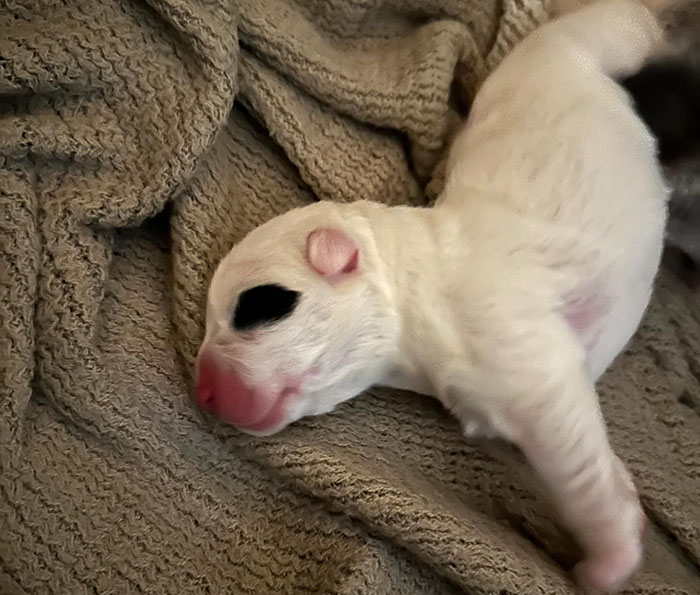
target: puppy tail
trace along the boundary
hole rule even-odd
[[[700,66],[678,58],[663,58],[646,64],[640,71],[619,81],[631,97],[636,110],[657,140],[660,160],[663,165],[669,165],[677,160],[700,155]]]

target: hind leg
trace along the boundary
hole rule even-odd
[[[565,38],[576,45],[578,50],[594,62],[603,73],[613,78],[630,75],[640,69],[649,57],[661,49],[664,39],[663,30],[654,13],[657,4],[661,4],[667,0],[648,0],[649,8],[637,0],[601,0],[590,2],[578,0],[554,0],[554,10],[564,15],[544,25],[533,34],[544,40],[548,37],[556,39]]]

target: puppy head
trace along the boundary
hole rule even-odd
[[[270,435],[303,416],[325,413],[379,381],[394,358],[398,342],[398,319],[368,221],[350,206],[323,202],[288,212],[251,231],[220,263],[209,286],[205,336],[197,357],[197,400],[200,406],[247,433]]]

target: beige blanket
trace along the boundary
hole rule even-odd
[[[538,0],[7,0],[0,9],[0,594],[113,594],[448,594],[555,595],[575,592],[566,572],[577,553],[552,522],[551,512],[523,465],[505,449],[468,443],[438,403],[416,395],[374,391],[343,406],[334,414],[300,422],[273,438],[253,439],[203,420],[187,396],[193,358],[202,331],[205,290],[215,262],[252,227],[283,210],[318,199],[422,203],[451,121],[451,82],[456,68],[471,91],[514,43],[545,18]],[[634,472],[651,522],[647,565],[629,592],[662,595],[700,593],[700,317],[697,300],[667,273],[637,339],[604,380],[600,390],[615,447]]]

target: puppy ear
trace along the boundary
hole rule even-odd
[[[327,278],[334,278],[352,273],[357,269],[359,258],[359,249],[353,240],[343,232],[335,228],[317,228],[308,234],[306,244],[306,257],[309,263],[318,274]]]

